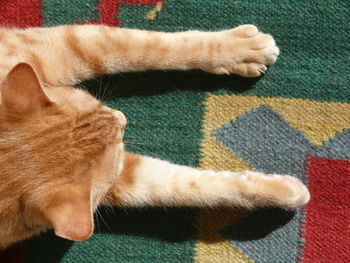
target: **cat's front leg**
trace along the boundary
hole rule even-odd
[[[274,175],[266,175],[262,173],[249,171],[239,172],[223,171],[225,172],[216,172],[208,170],[201,170],[189,167],[173,164],[166,161],[159,160],[148,157],[127,153],[125,160],[123,172],[118,176],[105,201],[106,204],[122,206],[144,206],[148,205],[165,206],[192,206],[203,207],[226,206],[240,206],[250,208],[262,206],[275,206],[289,209],[298,207],[307,203],[310,197],[308,190],[304,184],[298,179],[290,176]]]
[[[205,71],[216,74],[230,74],[232,73],[247,77],[258,77],[267,70],[267,66],[272,64],[276,61],[279,51],[272,36],[270,35],[261,33],[254,25],[243,25],[232,29],[209,34],[207,37],[207,44],[205,48],[208,51],[204,55],[204,59],[200,62],[199,68]]]
[[[217,74],[228,74],[232,73],[249,77],[255,77],[266,71],[266,66],[275,62],[279,52],[274,40],[270,35],[259,32],[255,26],[249,25],[240,26],[233,29],[216,32],[190,31],[170,33],[118,28],[99,25],[68,25],[50,28],[30,28],[25,30],[13,29],[1,29],[0,33],[5,34],[5,38],[11,40],[11,45],[5,46],[0,52],[4,59],[4,68],[0,72],[0,77],[5,74],[18,63],[25,62],[33,66],[39,77],[44,83],[52,85],[72,85],[84,80],[104,74],[111,74],[130,71],[157,70],[181,70],[198,69]],[[16,48],[16,54],[10,57],[5,54]]]

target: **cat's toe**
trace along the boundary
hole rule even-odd
[[[269,174],[263,174],[261,173],[256,175],[252,174],[257,179],[259,183],[258,188],[262,199],[262,203],[266,205],[272,205],[288,209],[293,209],[307,204],[310,199],[310,195],[308,189],[301,180],[295,177],[287,175]]]
[[[290,176],[283,176],[282,179],[285,183],[289,185],[292,189],[293,190],[291,196],[286,200],[286,208],[294,208],[302,206],[308,203],[310,199],[310,194],[308,188],[304,185],[302,181],[297,178]]]
[[[252,37],[258,34],[259,32],[258,28],[256,26],[249,24],[245,24],[247,25],[242,25],[232,29],[231,31],[232,33],[233,34],[238,37],[247,38]]]
[[[243,63],[239,63],[239,75],[247,77],[258,77],[266,72],[267,68],[264,64],[255,63],[245,62],[241,62]]]
[[[247,55],[249,60],[255,62],[264,63],[262,64],[270,65],[276,61],[279,54],[279,50],[276,44],[274,39],[271,35],[267,34],[260,33],[251,39],[250,38],[249,48],[251,52],[247,51]],[[253,56],[250,59],[249,56]]]

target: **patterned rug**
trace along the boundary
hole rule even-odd
[[[311,201],[304,209],[288,212],[277,209],[262,209],[252,212],[234,209],[199,210],[162,208],[100,210],[101,216],[97,217],[95,234],[88,241],[74,243],[54,236],[51,232],[23,243],[1,254],[3,262],[45,262],[124,263],[128,262],[161,263],[282,262],[329,262],[333,263],[350,262],[350,76],[349,72],[350,62],[349,38],[350,34],[350,2],[346,0],[288,1],[254,0],[250,1],[159,0],[7,0],[0,3],[0,24],[12,26],[49,26],[73,23],[101,23],[114,26],[169,31],[181,31],[190,29],[217,30],[229,28],[248,23],[255,24],[263,31],[273,34],[282,52],[276,64],[270,67],[266,75],[259,79],[246,79],[235,76],[216,76],[197,71],[187,72],[155,72],[120,74],[84,83],[92,93],[96,93],[100,84],[111,90],[107,104],[124,111],[129,121],[125,139],[129,150],[170,160],[177,163],[219,169],[255,169],[270,173],[287,173],[299,177],[309,185],[312,197]]]

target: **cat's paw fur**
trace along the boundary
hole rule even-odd
[[[279,50],[272,36],[267,34],[262,33],[253,25],[242,25],[232,29],[219,32],[218,33],[212,43],[212,54],[211,63],[202,70],[216,74],[237,74],[246,77],[258,77],[267,70],[267,66],[273,64],[276,60],[279,54]]]
[[[304,205],[308,203],[310,199],[310,194],[308,189],[303,183],[300,179],[297,178],[292,176],[291,176],[286,175],[275,178],[278,180],[280,180],[285,184],[291,189],[291,193],[288,199],[283,200],[285,203],[286,208],[293,208],[298,207]]]
[[[296,208],[305,205],[310,199],[310,195],[308,189],[301,180],[295,177],[286,175],[276,175],[278,174],[267,175],[262,173],[252,172],[248,172],[245,176],[246,180],[251,182],[254,187],[256,196],[255,197],[259,199],[260,196],[262,204],[271,205],[277,206],[288,209]]]

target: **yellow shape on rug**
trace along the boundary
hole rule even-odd
[[[205,117],[204,131],[207,137],[207,132],[222,127],[223,124],[235,119],[240,115],[248,111],[253,108],[263,105],[271,107],[278,113],[283,116],[286,121],[300,131],[302,131],[307,139],[316,146],[321,146],[323,142],[340,132],[345,128],[350,128],[350,103],[322,102],[302,99],[276,98],[266,98],[254,96],[218,95],[209,95],[206,104],[207,113]],[[207,142],[205,138],[203,143]]]

